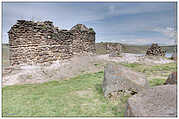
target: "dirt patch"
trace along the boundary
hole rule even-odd
[[[102,59],[106,61],[111,61],[119,63],[123,62],[126,63],[139,63],[148,65],[163,64],[174,62],[173,60],[170,60],[164,57],[160,57],[150,56],[151,57],[147,56],[143,56],[138,54],[125,53],[122,53],[120,57],[109,57],[109,54],[96,56],[100,59]]]
[[[3,86],[7,85],[24,84],[42,83],[51,80],[61,80],[68,79],[70,78],[81,74],[98,72],[99,71],[104,70],[104,66],[108,63],[110,62],[114,62],[121,63],[119,62],[131,63],[138,62],[148,64],[169,63],[174,61],[170,60],[169,60],[165,58],[155,59],[151,59],[136,55],[136,54],[123,53],[120,57],[110,57],[107,55],[86,56],[75,56],[71,59],[65,60],[56,61],[51,64],[31,65],[23,65],[19,66],[11,67],[11,69],[7,71],[3,70],[3,77],[2,82]]]
[[[76,56],[68,60],[55,61],[53,64],[30,65],[26,65],[18,66],[14,67],[11,71],[6,71],[3,76],[3,80],[2,82],[3,86],[7,85],[22,84],[41,83],[46,82],[50,80],[61,80],[66,79],[82,74],[86,73],[90,73],[97,72],[103,70],[105,65],[107,62],[99,60],[94,56]]]

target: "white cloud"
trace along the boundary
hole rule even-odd
[[[163,34],[170,39],[175,40],[176,40],[177,36],[177,33],[175,29],[171,27],[167,27],[163,28],[158,27],[158,28],[153,29],[153,31],[159,32]]]
[[[173,30],[169,27],[164,29],[156,29],[157,24],[162,26],[165,25],[171,26],[168,24],[173,24],[173,17],[171,13],[166,13],[161,14],[155,13],[161,11],[173,10],[169,4],[157,4],[131,3],[133,4],[125,3],[86,3],[88,4],[82,3],[72,3],[50,4],[51,3],[45,4],[24,4],[20,3],[16,4],[12,4],[3,4],[3,33],[7,33],[11,26],[15,23],[17,19],[22,19],[40,21],[50,20],[54,22],[54,25],[60,28],[65,29],[69,29],[76,24],[80,23],[84,23],[88,24],[95,29],[96,33],[96,41],[115,41],[119,39],[124,39],[120,42],[137,43],[143,43],[154,42],[150,39],[149,35],[144,34],[136,35],[135,32],[148,31],[152,31],[159,32],[170,38],[173,36]],[[7,41],[9,39],[4,36],[3,41]],[[158,41],[162,42],[166,40],[160,40],[163,39],[163,35],[161,35],[162,38]],[[147,13],[143,15],[134,15],[140,13]],[[154,14],[146,14],[151,12]],[[151,28],[156,28],[155,31]],[[125,34],[127,36],[121,36]],[[146,35],[143,38],[142,35]],[[124,16],[119,15],[125,15]],[[168,43],[168,41],[165,42]]]
[[[2,36],[2,42],[4,43],[8,43],[8,33],[3,33]]]
[[[167,3],[146,3],[148,4],[144,3],[121,3],[119,4],[114,4],[108,5],[108,11],[109,9],[108,13],[112,15],[118,15],[131,14],[146,13],[154,12],[155,10],[155,12],[164,11],[171,10],[172,5],[174,6],[175,4],[174,3],[170,3],[170,5]]]

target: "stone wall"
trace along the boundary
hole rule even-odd
[[[110,57],[115,57],[120,56],[121,52],[122,52],[122,48],[121,44],[117,43],[106,43],[106,47],[107,53],[108,53]]]
[[[148,48],[146,52],[146,56],[165,56],[166,51],[162,49],[162,48],[157,45],[159,44],[153,43],[150,48]]]
[[[70,31],[73,35],[75,40],[73,42],[73,50],[74,54],[84,53],[87,52],[85,53],[89,52],[93,53],[96,52],[95,45],[95,37],[94,33],[96,33],[91,28],[89,29],[85,26],[81,24],[77,24],[76,26],[72,27]]]
[[[61,30],[56,27],[54,27],[53,23],[49,21],[41,22],[37,22],[21,20],[18,20],[16,24],[12,26],[8,33],[9,37],[10,49],[10,64],[12,65],[23,64],[21,63],[31,64],[36,63],[34,64],[41,63],[55,61],[61,59],[66,59],[71,58],[74,54],[89,53],[95,53],[95,32],[81,24],[78,24],[71,29],[69,30]]]

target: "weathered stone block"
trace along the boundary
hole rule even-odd
[[[164,85],[160,86],[157,86],[143,91],[129,98],[127,104],[127,108],[125,114],[125,116],[142,117],[177,117],[177,102],[176,85]]]
[[[119,91],[123,90],[125,91],[130,90],[134,90],[132,91],[138,92],[149,87],[148,81],[147,81],[145,76],[139,73],[133,71],[120,65],[109,64],[105,67],[104,74],[104,78],[103,82],[102,87],[104,94],[105,97],[107,97],[110,93]]]

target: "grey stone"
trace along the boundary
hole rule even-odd
[[[176,107],[177,106],[176,101],[177,103],[176,96],[177,98],[176,91],[176,85],[163,85],[161,86],[157,86],[143,91],[129,98],[127,104],[127,108],[125,114],[125,116],[143,117],[175,117],[177,116]]]
[[[177,55],[176,50],[172,55],[171,59],[177,61]]]
[[[148,81],[147,81],[145,76],[139,73],[133,71],[127,68],[120,65],[109,64],[105,67],[104,74],[104,78],[103,82],[102,87],[104,94],[105,97],[107,97],[110,93],[119,91],[124,90],[124,91],[128,90],[132,90],[136,92],[138,92],[144,89],[149,87],[149,85]]]
[[[168,77],[168,78],[164,84],[177,84],[177,72],[175,72],[171,73]]]
[[[70,29],[73,30],[77,30],[84,31],[88,31],[89,30],[85,25],[81,24],[78,24],[74,26]]]

